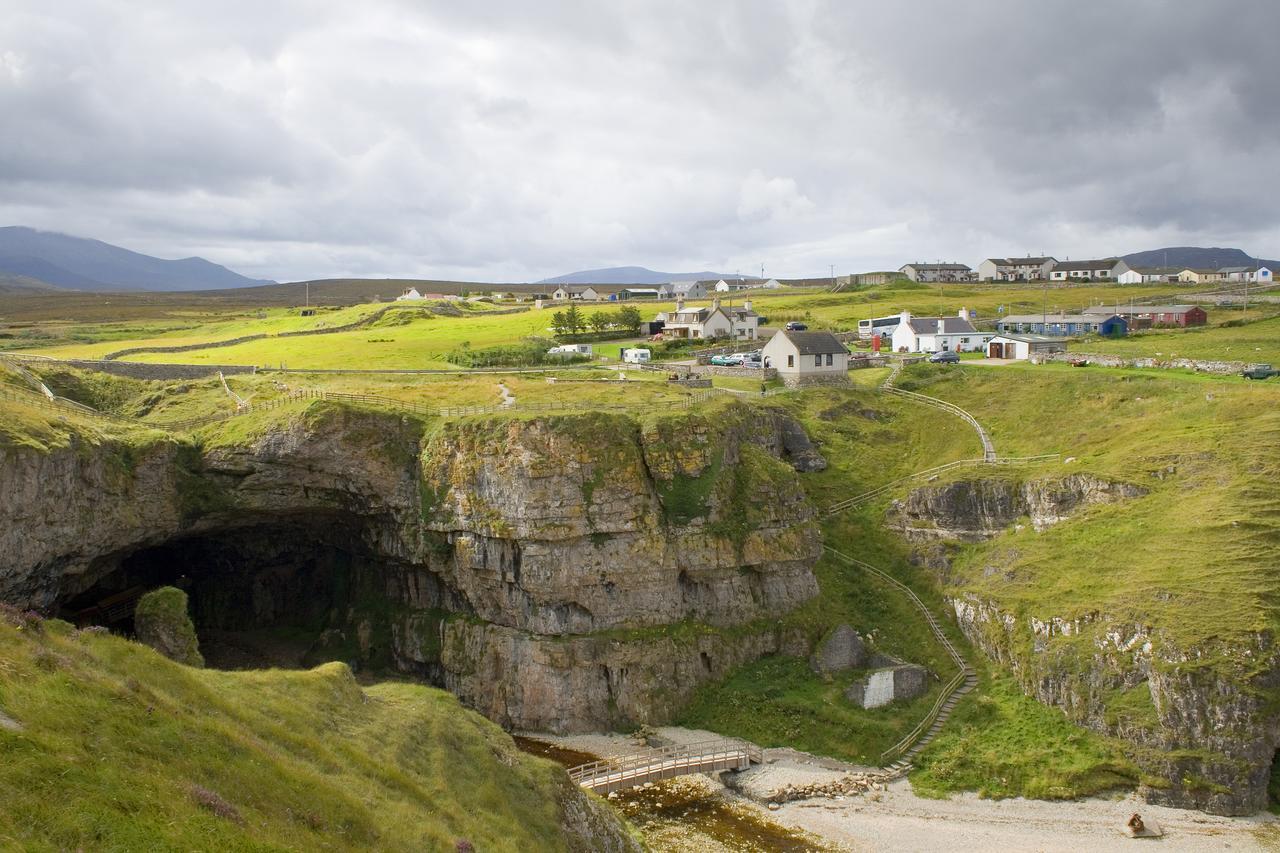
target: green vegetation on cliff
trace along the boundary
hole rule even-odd
[[[328,664],[308,672],[220,672],[182,667],[137,644],[103,634],[73,631],[66,623],[34,621],[9,612],[0,619],[0,802],[0,847],[30,850],[218,850],[353,849],[452,850],[461,839],[484,851],[592,849],[594,840],[565,831],[566,811],[588,816],[576,825],[593,824],[597,843],[614,831],[610,819],[581,802],[559,766],[520,753],[508,736],[440,690],[394,682],[361,689],[343,664]]]

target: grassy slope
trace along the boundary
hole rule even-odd
[[[1124,339],[1092,342],[1078,346],[1079,350],[1133,357],[1183,358],[1253,362],[1264,362],[1280,365],[1280,316],[1235,327],[1207,326],[1195,328],[1137,334]]]
[[[42,631],[20,630],[0,619],[0,711],[22,724],[22,731],[0,730],[0,846],[25,849],[164,850],[378,849],[401,850],[452,850],[455,839],[467,838],[480,850],[564,849],[558,805],[568,784],[558,766],[519,753],[508,736],[440,690],[394,682],[361,689],[343,664],[328,664],[310,672],[223,672],[187,669],[133,643],[111,636],[74,634],[64,623],[46,622]],[[233,807],[239,818],[220,816],[198,802],[197,785]]]

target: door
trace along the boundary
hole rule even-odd
[[[1001,343],[997,342],[991,342],[989,345],[988,357],[995,359],[1003,358],[1003,347]]]

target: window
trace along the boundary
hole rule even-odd
[[[834,358],[833,354],[827,354],[826,359],[826,366],[833,366],[834,363],[833,358]]]
[[[792,353],[787,356],[787,367],[795,367],[795,357]]]

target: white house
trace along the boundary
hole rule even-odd
[[[414,287],[410,287],[405,289],[401,295],[395,298],[395,301],[412,301],[421,300],[424,298],[418,290]]]
[[[920,282],[956,282],[969,280],[972,271],[967,265],[951,263],[910,263],[901,267],[899,271],[907,276],[911,281]]]
[[[757,286],[763,289],[781,289],[783,286],[778,280],[770,278]]]
[[[705,298],[710,293],[705,282],[693,280],[686,281],[674,281],[659,286],[659,299],[671,299],[682,298],[688,300]]]
[[[721,279],[711,284],[713,290],[720,293],[751,289],[760,285],[750,280],[744,279]]]
[[[1229,282],[1245,282],[1268,283],[1274,282],[1273,271],[1264,266],[1234,266],[1232,267],[1223,267],[1219,271],[1222,275],[1222,280]]]
[[[600,293],[594,288],[590,286],[561,285],[553,292],[552,298],[557,301],[576,300],[591,301],[598,301],[602,298]]]
[[[980,281],[1039,281],[1048,279],[1057,262],[1053,257],[1028,257],[1019,258],[987,258],[980,263],[977,270],[977,276]]]
[[[808,384],[848,383],[849,350],[831,333],[826,331],[779,331],[772,336],[762,349],[763,366],[775,368],[780,379],[790,387]]]
[[[902,312],[901,321],[892,334],[893,351],[900,352],[983,351],[995,333],[979,333],[968,319],[968,312],[962,308],[956,317],[913,318],[909,312]]]
[[[987,357],[995,358],[1027,360],[1034,354],[1041,354],[1053,352],[1065,352],[1067,348],[1067,341],[1061,338],[1032,334],[1000,334],[991,338],[987,345]]]
[[[1115,258],[1105,259],[1069,261],[1057,262],[1050,271],[1049,279],[1053,281],[1080,280],[1114,280],[1117,275],[1116,271],[1121,259]]]
[[[1121,261],[1115,280],[1122,284],[1136,284],[1170,282],[1177,282],[1183,269],[1174,267],[1132,267]]]
[[[731,338],[741,340],[752,340],[758,338],[759,316],[753,311],[749,299],[740,307],[722,307],[718,298],[711,305],[694,308],[686,308],[682,301],[677,301],[676,311],[659,313],[656,319],[665,322],[662,332],[665,337],[702,339],[721,338]]]
[[[1214,269],[1192,268],[1185,268],[1178,274],[1178,281],[1183,283],[1200,284],[1218,282],[1223,280],[1223,274],[1220,270]]]

